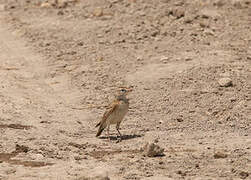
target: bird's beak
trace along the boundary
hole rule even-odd
[[[132,92],[134,90],[131,88],[127,88],[128,93],[129,92]]]

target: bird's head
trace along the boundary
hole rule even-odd
[[[118,99],[121,99],[126,98],[126,95],[133,90],[130,88],[122,87],[118,90],[117,95]]]

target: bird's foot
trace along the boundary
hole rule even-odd
[[[122,141],[122,136],[120,135],[121,136],[117,136],[116,144],[117,143],[118,143]]]

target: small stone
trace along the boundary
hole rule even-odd
[[[84,157],[77,155],[75,155],[74,158],[75,160],[79,161],[83,159],[84,159]]]
[[[142,61],[143,59],[143,57],[141,56],[139,56],[135,59],[138,61]]]
[[[8,175],[16,173],[16,169],[12,168],[5,170],[5,173]]]
[[[83,173],[82,175],[75,179],[76,180],[110,180],[109,176],[108,175],[109,170],[113,170],[112,167],[101,166],[97,166],[99,167],[96,167],[88,172]]]
[[[220,14],[215,10],[206,9],[202,9],[200,12],[200,15],[201,17],[206,19],[211,18],[215,20],[219,18],[220,16]]]
[[[226,2],[223,0],[218,0],[214,1],[213,5],[217,6],[218,7],[222,7]]]
[[[205,20],[201,20],[199,23],[202,28],[208,28],[209,26],[209,22]]]
[[[52,7],[52,4],[48,2],[44,2],[43,4],[42,2],[40,6],[43,8],[47,8]]]
[[[189,17],[185,17],[184,22],[187,23],[192,23],[194,18],[191,16],[187,16]]]
[[[183,122],[183,119],[181,118],[177,118],[178,123],[179,122]]]
[[[163,121],[161,120],[160,119],[159,124],[163,124]]]
[[[143,153],[145,156],[152,157],[162,156],[164,155],[163,151],[164,153],[164,148],[162,148],[156,144],[154,143],[147,143],[143,148]]]
[[[9,9],[15,9],[17,7],[15,5],[11,5],[10,4]]]
[[[30,154],[30,158],[33,160],[37,161],[41,161],[45,158],[44,157],[42,154]]]
[[[158,143],[159,142],[159,138],[155,138],[154,141],[154,143]]]
[[[71,2],[67,0],[56,0],[56,3],[55,3],[58,8],[66,8],[68,6],[68,2]]]
[[[249,173],[244,171],[242,171],[238,174],[240,175],[242,179],[246,179],[249,175]]]
[[[185,61],[191,61],[193,59],[190,57],[185,57]]]
[[[218,80],[219,85],[222,87],[228,87],[233,85],[232,82],[233,81],[229,78],[222,78]]]
[[[242,6],[241,1],[243,0],[231,0],[231,4],[237,8],[242,8]]]
[[[214,32],[210,29],[205,29],[204,31],[205,35],[209,35],[214,36]],[[209,44],[210,44],[210,43],[209,42]]]
[[[163,56],[159,59],[162,61],[168,61],[169,59],[169,57],[165,56]]]
[[[64,15],[64,12],[61,10],[60,9],[57,13],[57,15]]]
[[[145,177],[139,180],[173,180],[173,178],[170,178],[166,176],[153,176],[149,177]]]
[[[16,144],[16,145],[15,149],[16,147],[15,151],[18,152],[22,152],[27,153],[30,149],[28,146]]]
[[[99,17],[103,16],[103,9],[99,7],[99,8],[94,9],[93,14],[94,16]]]
[[[185,10],[182,8],[175,8],[177,9],[172,9],[170,13],[171,14],[178,19],[185,16]]]
[[[216,152],[215,151],[214,156],[215,159],[226,158],[227,156],[228,155],[222,152]]]
[[[91,177],[85,176],[81,176],[83,177],[80,177],[74,180],[110,180],[110,179],[107,175],[106,177],[102,176]]]
[[[186,176],[186,172],[184,172],[180,170],[179,169],[176,173],[182,176]]]

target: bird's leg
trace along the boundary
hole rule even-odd
[[[120,123],[117,123],[116,128],[119,134],[120,138],[122,138],[122,135],[119,130]]]
[[[109,139],[110,140],[111,140],[109,132],[110,124],[107,126],[107,135]]]

